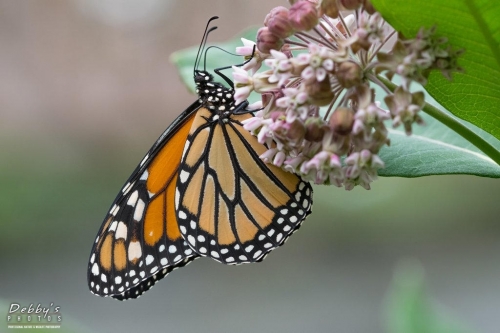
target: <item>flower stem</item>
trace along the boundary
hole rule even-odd
[[[471,143],[489,157],[500,166],[500,151],[498,150],[466,126],[453,117],[435,107],[428,103],[426,103],[422,110],[426,113],[451,129]],[[397,87],[396,85],[384,77],[377,74],[377,79],[393,92]]]

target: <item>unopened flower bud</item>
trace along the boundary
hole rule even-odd
[[[363,74],[360,66],[353,62],[348,61],[340,63],[336,68],[336,72],[335,73],[339,84],[345,88],[350,88],[358,85],[362,83]]]
[[[341,135],[346,135],[350,133],[353,127],[354,121],[354,113],[352,109],[344,107],[338,107],[334,112],[330,118],[329,123],[334,132]]]
[[[296,119],[293,123],[289,124],[289,127],[286,136],[289,140],[292,140],[297,142],[302,140],[304,138],[306,131],[306,129],[302,121]]]
[[[292,35],[294,31],[288,17],[288,9],[282,6],[274,8],[266,17],[264,23],[269,29],[269,31],[278,37],[283,39]]]
[[[302,31],[306,31],[310,30],[315,27],[318,23],[318,13],[315,4],[309,1],[305,0],[301,0],[293,4],[289,11],[288,15],[292,26],[295,30]]]
[[[368,14],[373,15],[376,11],[376,10],[373,6],[369,0],[363,0],[363,8]]]
[[[306,120],[305,127],[306,128],[305,139],[311,142],[318,142],[322,140],[326,130],[328,127],[323,120],[324,119],[317,117],[319,118],[309,118]]]
[[[329,77],[329,75],[327,75],[324,80],[320,81],[313,81],[305,84],[305,88],[308,95],[310,103],[319,106],[324,106],[330,104],[334,96],[334,94],[331,88]]]
[[[355,10],[359,8],[362,5],[363,1],[364,0],[339,0],[340,4],[347,10]]]
[[[256,40],[257,38],[257,47],[260,51],[264,53],[269,54],[271,49],[278,50],[282,47],[284,42],[281,38],[270,32],[268,27],[263,27],[258,30]]]
[[[337,18],[339,14],[339,9],[337,4],[337,0],[322,0],[320,6],[320,15],[325,15],[331,18]]]

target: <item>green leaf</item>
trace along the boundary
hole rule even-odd
[[[422,114],[427,126],[414,125],[414,135],[408,137],[401,131],[392,129],[390,134],[391,146],[383,148],[380,155],[386,164],[386,168],[379,170],[379,176],[386,176],[415,177],[431,175],[454,174],[467,174],[488,177],[500,178],[500,166],[487,157],[469,142],[436,120],[423,114]],[[186,85],[194,92],[193,71],[193,65],[198,48],[193,47],[173,53],[171,59],[178,68],[181,76]],[[207,69],[212,70],[218,67],[223,67],[229,64],[238,63],[238,58],[216,50],[210,50],[207,59]],[[241,45],[240,36],[251,40],[255,39],[257,29],[253,28],[246,31],[227,42],[216,44],[226,50],[234,51],[235,47]],[[465,122],[466,127],[471,128],[491,144],[500,149],[500,142],[490,135],[470,124]],[[375,86],[378,98],[382,102],[382,106],[386,108],[381,97],[386,94],[379,88]],[[430,96],[426,95],[426,100],[433,104],[438,105]]]
[[[414,125],[412,135],[408,136],[400,129],[391,129],[389,136],[391,143],[389,147],[383,147],[379,155],[385,161],[386,167],[377,173],[382,176],[418,177],[432,175],[457,174],[465,174],[496,178],[500,178],[500,166],[484,154],[468,141],[433,118],[421,112],[420,113],[426,124],[424,126]],[[500,141],[469,123],[463,122],[464,125],[471,129],[477,134],[496,148],[500,150]],[[438,105],[430,96],[426,95],[426,100],[432,104]],[[382,107],[386,106],[382,102]]]
[[[500,19],[500,2],[484,0],[437,0],[433,1],[413,0],[400,1],[386,0],[372,0],[373,5],[394,28],[410,38],[415,35],[421,27],[429,28],[437,25],[437,34],[448,38],[450,44],[456,49],[464,48],[466,52],[459,58],[459,65],[465,69],[465,74],[454,74],[452,82],[448,81],[440,73],[436,72],[431,75],[425,89],[448,110],[458,117],[468,121],[489,133],[500,139]]]
[[[389,291],[386,302],[386,324],[388,333],[463,333],[472,332],[444,313],[442,307],[438,307],[425,293],[424,275],[423,270],[419,263],[412,261],[407,261],[398,266]]]

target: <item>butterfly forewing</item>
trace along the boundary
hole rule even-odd
[[[256,138],[243,128],[241,121],[252,115],[233,115],[227,112],[224,117],[201,107],[196,115],[188,137],[180,165],[176,205],[179,226],[184,238],[193,249],[200,254],[227,264],[236,264],[260,261],[269,252],[282,244],[295,231],[310,212],[312,201],[312,190],[309,184],[304,182],[298,176],[262,162],[259,157],[267,148],[258,142]]]
[[[177,222],[174,204],[177,178],[180,161],[187,136],[199,104],[195,103],[178,117],[162,135],[136,169],[125,185],[113,204],[102,225],[91,253],[88,271],[89,288],[92,292],[101,296],[109,296],[119,299],[136,298],[175,268],[183,266],[197,257],[181,236]]]

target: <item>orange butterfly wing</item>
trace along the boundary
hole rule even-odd
[[[180,115],[161,136],[136,169],[123,188],[106,216],[93,247],[88,268],[88,280],[90,291],[101,296],[109,296],[119,299],[136,298],[175,268],[182,267],[197,257],[181,236],[175,213],[174,201],[178,171],[185,142],[199,106],[197,101]]]
[[[309,183],[304,182],[297,176],[271,165],[266,164],[258,157],[268,148],[258,142],[256,137],[243,128],[241,121],[250,117],[250,114],[235,115],[229,112],[224,115],[202,108],[197,112],[186,143],[185,153],[182,158],[177,186],[180,191],[176,200],[177,217],[181,232],[191,248],[203,256],[208,256],[225,264],[237,264],[261,261],[269,252],[283,244],[286,239],[299,228],[301,223],[311,211],[312,199],[312,189]]]

